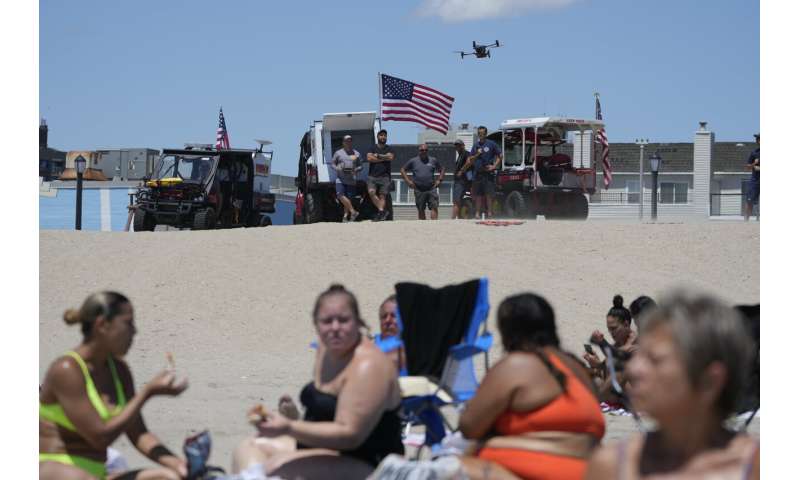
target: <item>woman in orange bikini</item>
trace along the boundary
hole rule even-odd
[[[122,473],[113,477],[139,480],[184,478],[187,473],[186,463],[164,447],[156,436],[148,431],[141,415],[141,408],[149,398],[159,395],[177,396],[187,388],[186,380],[177,384],[173,373],[166,371],[160,373],[137,394],[134,390],[132,375],[127,365],[122,359],[131,346],[136,331],[132,306],[126,297],[116,292],[99,292],[88,297],[79,311],[69,310],[63,316],[68,325],[80,323],[84,338],[80,345],[54,361],[49,368],[40,389],[39,418],[39,479],[106,479],[105,463],[107,447],[124,432],[137,449],[164,468]]]
[[[605,424],[589,375],[578,359],[560,349],[553,310],[544,298],[530,293],[508,297],[501,304],[497,312],[498,325],[506,355],[488,371],[475,395],[460,417],[459,428],[465,438],[479,440],[482,446],[475,457],[462,457],[462,469],[472,478],[581,479],[585,471],[587,459],[605,433]]]
[[[677,295],[650,312],[642,319],[639,351],[630,361],[627,370],[631,382],[630,393],[634,407],[657,422],[658,430],[638,435],[626,441],[604,447],[595,453],[589,465],[586,479],[618,479],[633,480],[651,478],[689,479],[712,478],[720,480],[735,479],[753,480],[759,478],[759,449],[757,440],[748,435],[727,430],[723,422],[735,409],[737,398],[744,390],[745,375],[749,372],[752,343],[737,312],[709,297],[691,297]]]

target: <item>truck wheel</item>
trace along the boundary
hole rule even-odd
[[[304,211],[305,221],[304,223],[316,223],[322,221],[323,217],[322,204],[322,200],[320,192],[309,192],[305,197]]]
[[[579,220],[585,220],[588,218],[589,208],[588,202],[586,198],[583,194],[573,194],[563,200],[566,200],[565,211],[565,217],[570,219]]]
[[[525,217],[527,213],[527,209],[524,198],[519,191],[513,191],[505,198],[504,205],[505,215],[511,218],[521,218]]]
[[[464,197],[461,203],[461,207],[459,212],[459,218],[470,219],[474,218],[475,214],[475,205],[473,199],[469,197]]]
[[[146,211],[141,208],[137,208],[134,213],[133,226],[134,232],[147,231],[154,231],[155,225],[155,221],[152,215],[148,214]]]
[[[263,216],[261,219],[260,224],[261,227],[265,227],[273,225],[272,224],[272,222],[271,217],[267,216]]]
[[[217,220],[216,211],[212,208],[205,208],[197,212],[194,217],[193,222],[192,230],[203,230],[214,229],[216,226]]]

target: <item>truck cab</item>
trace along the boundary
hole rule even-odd
[[[605,126],[602,121],[577,119],[561,117],[536,117],[532,118],[511,119],[502,122],[500,129],[488,136],[501,145],[503,153],[502,166],[497,176],[496,195],[507,216],[535,218],[539,214],[547,218],[584,219],[588,217],[588,196],[596,192],[596,165],[600,147],[595,141],[596,133]]]
[[[295,205],[294,223],[314,223],[322,221],[338,222],[342,220],[343,210],[336,198],[335,187],[336,172],[331,162],[334,153],[342,147],[344,136],[349,135],[353,138],[353,148],[360,153],[363,161],[363,167],[357,176],[357,189],[361,198],[360,205],[356,208],[362,214],[358,217],[362,219],[368,218],[374,209],[366,193],[366,184],[368,172],[367,151],[375,145],[377,133],[380,129],[380,120],[376,112],[325,113],[321,120],[314,120],[301,139],[298,172],[295,182],[298,189]],[[391,209],[389,197],[387,206]]]

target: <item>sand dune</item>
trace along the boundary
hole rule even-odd
[[[203,232],[110,233],[41,231],[40,236],[40,380],[52,358],[80,342],[80,329],[67,327],[60,318],[66,307],[77,307],[89,292],[102,289],[117,289],[133,299],[139,333],[128,356],[138,386],[146,382],[165,364],[165,352],[173,351],[180,374],[189,376],[191,388],[179,399],[155,398],[143,410],[149,426],[173,449],[179,449],[187,433],[210,428],[214,442],[212,462],[229,467],[230,455],[238,440],[251,432],[244,415],[246,407],[261,400],[273,405],[284,391],[295,396],[310,377],[312,354],[307,344],[315,338],[309,314],[317,294],[333,282],[342,282],[357,294],[366,320],[376,330],[378,305],[398,281],[416,281],[440,286],[482,276],[490,278],[490,328],[495,331],[495,306],[507,295],[529,290],[542,294],[554,305],[563,346],[577,353],[592,330],[602,327],[614,293],[622,293],[627,303],[643,292],[657,298],[672,287],[699,288],[736,303],[759,303],[759,224],[725,223],[650,224],[595,222],[530,222],[517,227],[486,227],[466,221],[440,221],[310,225]],[[629,418],[609,417],[609,439],[621,436],[635,428]],[[133,466],[147,464],[124,440],[117,441]],[[501,352],[496,344],[491,356],[497,358]]]

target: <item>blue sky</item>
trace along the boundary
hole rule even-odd
[[[378,102],[377,73],[382,72],[440,89],[456,98],[450,121],[497,126],[504,119],[545,114],[593,117],[593,92],[600,92],[610,142],[623,142],[646,136],[652,141],[689,141],[698,121],[708,121],[720,141],[749,141],[759,128],[759,2],[742,0],[672,1],[611,0],[444,0],[303,2],[249,1],[213,2],[207,0],[114,2],[41,0],[39,10],[39,113],[50,125],[50,145],[63,150],[137,147],[166,148],[189,142],[214,142],[219,106],[223,108],[233,146],[252,147],[254,137],[274,140],[276,173],[293,174],[300,137],[311,121],[328,112],[375,110]],[[468,48],[473,40],[488,43],[497,39],[504,44],[489,60],[461,59],[452,51]],[[420,129],[411,123],[386,122],[392,143],[414,143]]]

